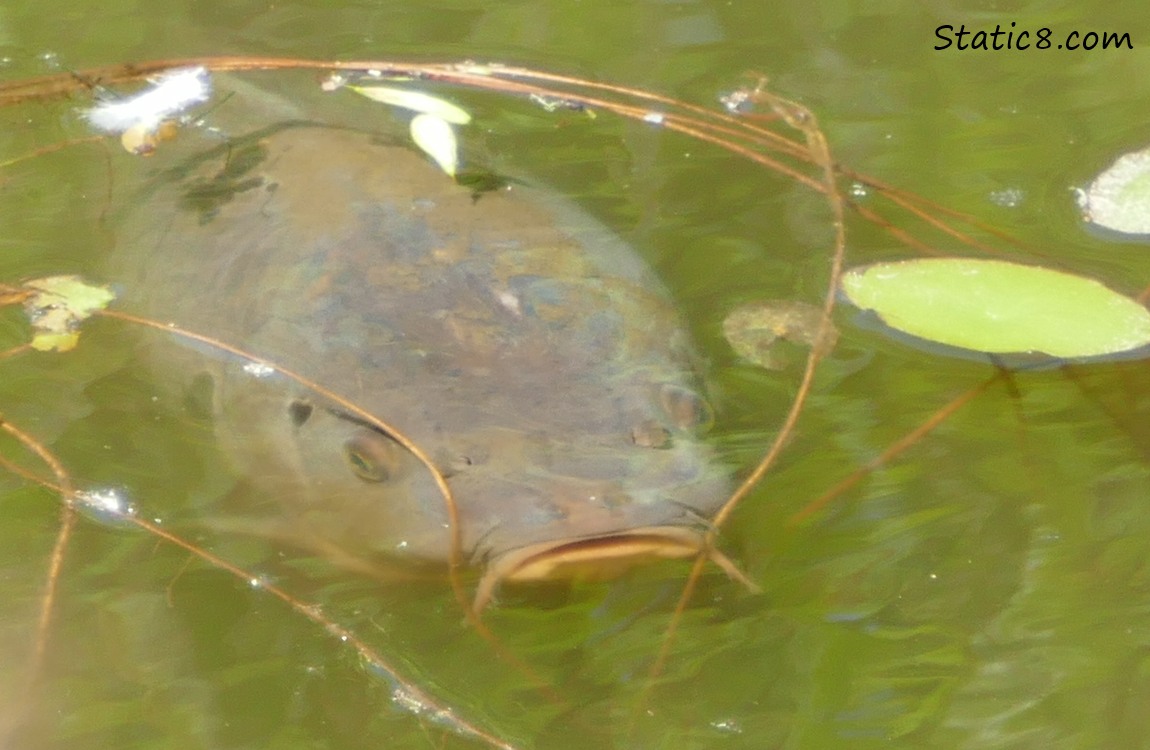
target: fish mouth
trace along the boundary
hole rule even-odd
[[[732,578],[757,594],[760,590],[730,559],[709,543],[706,535],[697,530],[679,526],[654,526],[631,529],[583,538],[547,541],[516,548],[502,554],[489,563],[479,583],[473,603],[473,610],[479,613],[490,603],[499,585],[505,582],[525,582],[579,579],[584,580],[602,580],[617,577],[631,568],[658,560],[691,558],[703,555]]]

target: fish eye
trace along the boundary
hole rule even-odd
[[[688,388],[671,384],[663,384],[659,391],[659,399],[665,413],[675,428],[695,434],[705,434],[714,424],[714,414],[709,404],[699,394]]]
[[[398,454],[399,446],[385,436],[375,432],[365,430],[346,441],[344,445],[344,457],[350,469],[357,477],[366,482],[381,483],[392,479],[398,471],[399,458]]]

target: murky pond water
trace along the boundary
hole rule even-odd
[[[507,589],[483,617],[498,647],[465,622],[442,570],[351,572],[328,557],[202,522],[237,493],[234,474],[194,393],[176,392],[144,364],[169,342],[116,320],[93,321],[75,352],[0,359],[0,415],[56,452],[78,486],[119,488],[154,522],[253,575],[250,582],[141,530],[83,518],[65,550],[42,662],[29,674],[60,516],[57,496],[6,473],[0,481],[0,730],[18,747],[485,747],[484,741],[458,736],[344,637],[358,639],[428,697],[511,746],[547,748],[1132,747],[1146,744],[1150,497],[1150,372],[1142,361],[1029,371],[998,379],[991,364],[940,358],[883,338],[837,309],[838,345],[821,367],[808,404],[778,463],[724,527],[720,545],[764,592],[755,595],[715,571],[707,574],[682,615],[659,676],[651,676],[688,569],[670,562],[611,581]],[[1150,285],[1150,259],[1141,245],[1109,243],[1081,229],[1070,190],[1139,140],[1150,89],[1141,7],[995,9],[992,4],[635,2],[488,3],[104,3],[99,7],[10,3],[0,10],[0,46],[6,80],[132,60],[223,54],[356,59],[495,60],[649,89],[713,108],[753,70],[816,113],[839,163],[1007,230],[1025,249],[977,233],[1001,253],[1094,276],[1131,295]],[[468,153],[497,172],[551,187],[629,241],[666,284],[699,346],[717,419],[707,444],[737,471],[748,471],[776,435],[798,387],[802,352],[780,371],[740,363],[720,334],[725,313],[753,299],[822,300],[833,238],[827,201],[792,180],[681,135],[599,113],[549,113],[525,102],[451,88],[477,115]],[[69,272],[112,283],[108,258],[118,252],[128,184],[161,167],[165,152],[143,161],[110,144],[81,144],[2,167],[3,281]],[[1018,28],[1132,33],[1134,51],[934,51],[940,24],[988,29],[1016,22]],[[71,103],[23,105],[0,112],[0,160],[90,134]],[[864,263],[914,254],[882,227],[848,216],[848,262]],[[972,252],[873,194],[857,200],[943,252]],[[333,632],[267,592],[276,585],[343,630]],[[26,339],[20,315],[6,309],[0,323],[5,349]],[[879,457],[937,417],[935,427],[889,461]],[[383,108],[356,101],[356,116],[392,118]],[[38,467],[7,437],[0,453]],[[838,483],[873,463],[878,466],[840,493]],[[270,74],[312,87],[310,73]],[[795,516],[830,493],[834,495],[812,516]],[[192,133],[205,148],[221,135]]]

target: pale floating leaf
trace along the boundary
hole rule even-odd
[[[789,300],[772,300],[747,303],[732,310],[723,321],[723,335],[739,357],[768,370],[782,370],[787,364],[787,356],[779,350],[778,342],[784,341],[803,347],[812,348],[821,341],[820,354],[832,349],[837,340],[838,332],[829,320],[820,340],[820,327],[823,316],[822,309],[806,302]]]
[[[1086,358],[1126,352],[1150,344],[1150,312],[1143,305],[1104,286],[1096,280],[1044,268],[994,260],[955,258],[931,258],[877,264],[851,270],[842,277],[842,289],[851,302],[862,309],[873,310],[887,326],[925,340],[982,353],[1034,353],[1063,358]]]
[[[45,278],[29,281],[23,286],[32,293],[24,302],[25,312],[34,330],[32,348],[42,351],[68,351],[76,345],[79,325],[93,313],[106,307],[116,297],[108,287],[87,284],[78,276],[66,275]]]
[[[361,86],[349,85],[347,88],[374,101],[410,110],[419,114],[433,115],[444,121],[460,125],[468,124],[472,118],[470,114],[458,106],[441,98],[423,92],[380,85]]]
[[[1085,190],[1079,191],[1079,203],[1084,220],[1110,230],[1132,235],[1150,235],[1150,148],[1121,155],[1113,164],[1097,176]]]
[[[410,131],[414,142],[438,164],[442,170],[450,176],[454,177],[458,167],[458,146],[454,130],[448,122],[433,115],[422,114],[415,116],[410,125]]]

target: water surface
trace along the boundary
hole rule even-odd
[[[661,678],[648,682],[684,573],[665,569],[607,584],[511,593],[485,620],[507,647],[557,688],[549,698],[470,629],[441,578],[380,584],[257,540],[200,536],[198,542],[311,603],[385,653],[418,685],[489,731],[520,747],[815,748],[1058,748],[1144,745],[1150,627],[1146,496],[1150,481],[1150,380],[1141,361],[1027,372],[991,386],[903,455],[884,465],[804,525],[787,519],[957,397],[995,375],[990,364],[936,358],[857,327],[845,308],[835,316],[842,334],[782,461],[726,528],[722,545],[766,592],[758,597],[717,575],[707,577],[685,615]],[[1141,6],[873,3],[572,2],[538,3],[137,3],[7,4],[0,14],[0,48],[8,79],[124,61],[198,54],[254,54],[308,57],[499,60],[641,87],[711,106],[754,70],[817,114],[839,162],[999,226],[1028,244],[1023,257],[1095,276],[1130,294],[1150,284],[1150,261],[1140,245],[1108,243],[1081,230],[1070,193],[1120,152],[1139,146],[1150,87]],[[27,747],[479,747],[396,705],[392,684],[323,630],[249,583],[145,535],[84,521],[69,547]],[[491,164],[555,185],[631,241],[667,282],[707,356],[718,413],[715,441],[736,466],[752,463],[774,435],[797,387],[798,369],[767,373],[737,361],[718,333],[725,311],[754,298],[822,298],[831,232],[825,202],[788,180],[681,137],[613,121],[519,115],[488,98],[472,97],[487,132],[480,144]],[[148,339],[109,321],[99,321],[71,355],[23,355],[0,362],[0,414],[52,447],[82,486],[122,486],[145,516],[176,526],[229,491],[231,480],[207,425],[135,364]],[[107,201],[109,178],[139,168],[114,146],[81,146],[8,166],[0,173],[5,241],[0,266],[5,281],[67,271],[99,278],[117,237]],[[54,495],[4,476],[0,532],[0,705],[19,706],[59,515]],[[1017,27],[1131,32],[1134,51],[934,51],[940,24],[984,28]],[[3,112],[4,158],[88,132],[69,104]],[[909,255],[888,234],[854,217],[848,225],[850,258],[859,263]],[[894,223],[952,253],[964,248],[893,212]],[[22,340],[18,315],[5,315],[1,329],[11,344]]]

